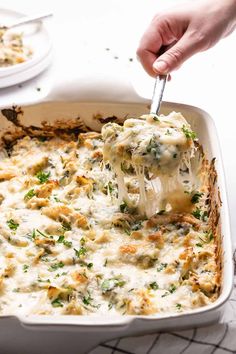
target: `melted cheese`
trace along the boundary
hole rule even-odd
[[[149,220],[143,219],[126,205],[117,203],[118,187],[114,171],[103,165],[102,156],[103,143],[98,133],[88,133],[79,135],[78,142],[70,142],[55,138],[44,141],[28,137],[18,140],[9,157],[4,154],[0,166],[0,291],[0,311],[1,315],[62,314],[82,315],[105,314],[127,314],[144,315],[186,311],[212,302],[216,297],[217,274],[215,260],[215,243],[211,235],[207,222],[207,213],[201,221],[190,214],[185,216],[166,213]],[[124,177],[121,170],[118,183],[123,191],[132,196],[133,203],[138,202],[139,188],[141,192],[140,205],[152,199],[155,204],[155,196],[151,187],[147,192],[143,183],[144,169],[137,167],[138,184],[135,176]],[[206,193],[198,194],[192,208],[201,207],[201,213],[207,212]]]
[[[132,118],[125,121],[123,127],[115,123],[109,123],[102,127],[102,135],[105,142],[103,150],[104,160],[110,163],[116,173],[118,179],[119,193],[119,202],[124,199],[127,203],[132,204],[125,188],[124,178],[126,174],[133,173],[136,175],[139,183],[139,191],[140,197],[137,205],[141,214],[149,217],[159,210],[166,209],[169,196],[174,193],[184,196],[185,190],[181,182],[180,173],[180,168],[187,168],[190,182],[192,181],[190,160],[194,153],[194,145],[193,140],[196,134],[191,131],[190,126],[181,114],[173,112],[167,116],[146,115],[136,119]],[[155,203],[151,206],[147,201],[147,189],[151,186],[155,192],[154,184],[159,185],[159,191],[154,199],[159,200],[159,204]],[[148,185],[146,179],[154,181]],[[172,209],[175,209],[174,203]]]

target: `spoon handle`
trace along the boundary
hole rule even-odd
[[[150,113],[158,115],[161,103],[164,90],[166,82],[167,76],[168,75],[160,75],[156,77],[153,94],[151,107],[150,109]]]
[[[45,14],[37,15],[25,16],[20,18],[10,25],[8,28],[13,28],[22,25],[34,22],[39,21],[52,16],[54,14],[50,13],[43,13]]]

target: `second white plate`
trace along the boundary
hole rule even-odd
[[[51,56],[52,46],[52,42],[48,33],[46,29],[42,23],[34,23],[36,24],[26,25],[18,28],[14,28],[14,32],[23,33],[23,40],[24,44],[30,47],[33,52],[32,57],[28,60],[22,63],[6,67],[0,67],[0,88],[10,86],[29,79],[37,75],[49,65]],[[0,23],[3,24],[10,22],[12,22],[16,19],[25,15],[23,14],[12,10],[4,9],[0,9]],[[33,69],[34,67],[38,67],[34,70]],[[21,80],[19,81],[20,76]],[[14,77],[16,78],[14,81]]]

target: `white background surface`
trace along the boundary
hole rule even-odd
[[[71,0],[64,1],[44,0],[36,2],[29,0],[1,0],[0,7],[10,8],[27,13],[33,13],[49,10],[53,11],[54,19],[45,23],[54,41],[54,60],[49,69],[34,79],[23,84],[21,88],[17,86],[0,90],[0,106],[39,100],[45,97],[65,96],[69,98],[81,96],[81,91],[101,93],[104,97],[125,99],[133,94],[134,89],[141,95],[145,97],[151,97],[153,84],[136,61],[130,62],[128,58],[135,58],[135,51],[140,36],[155,13],[166,7],[182,3],[177,0]],[[236,208],[236,183],[235,179],[236,161],[236,111],[235,107],[236,99],[236,31],[231,36],[223,40],[215,47],[190,59],[181,69],[173,74],[171,82],[167,84],[164,96],[165,100],[195,105],[207,111],[213,118],[217,127],[221,145],[225,169],[231,215],[232,233],[236,239],[236,218],[233,213]]]

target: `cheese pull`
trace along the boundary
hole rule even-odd
[[[139,186],[139,200],[137,204],[140,214],[145,214],[149,217],[166,204],[166,198],[170,198],[174,210],[180,206],[181,212],[183,204],[180,199],[187,199],[183,192],[183,187],[180,176],[182,170],[186,169],[191,179],[191,159],[194,155],[196,134],[192,131],[190,126],[185,119],[180,113],[173,112],[166,116],[163,115],[159,116],[152,114],[142,116],[138,119],[134,118],[127,119],[122,126],[115,123],[109,123],[103,126],[102,131],[102,136],[104,141],[103,156],[105,162],[109,162],[116,174],[119,187],[119,203],[124,197],[128,203],[129,198],[124,180],[126,176],[131,175],[136,176]],[[159,189],[155,199],[159,201],[159,206],[154,202],[155,206],[150,208],[150,203],[148,203],[147,192],[150,186],[154,190]],[[154,183],[160,186],[155,188]]]

